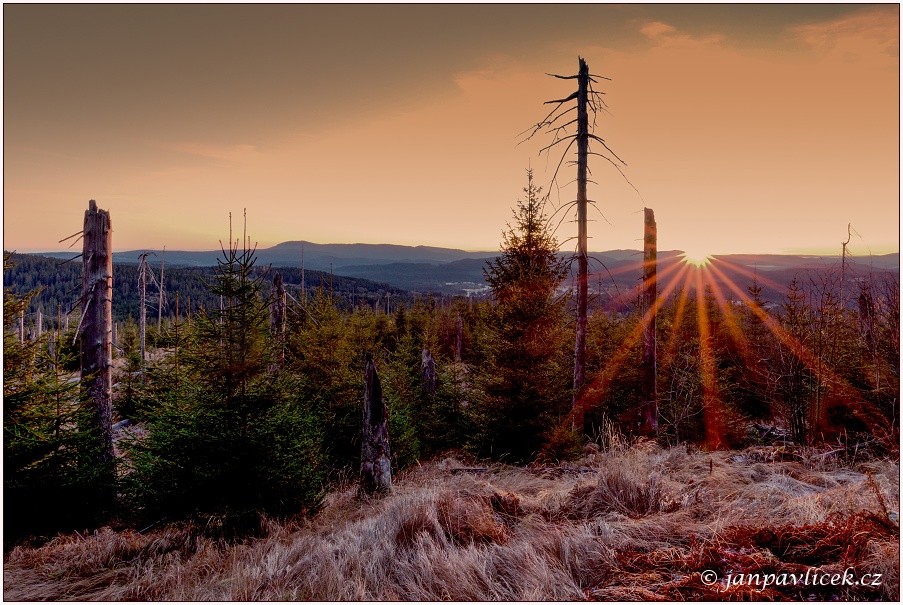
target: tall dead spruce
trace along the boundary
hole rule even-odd
[[[553,136],[553,141],[539,151],[547,153],[562,143],[568,142],[561,156],[552,179],[556,185],[558,173],[573,145],[577,143],[577,160],[567,162],[577,165],[577,199],[569,203],[565,207],[576,206],[576,219],[578,226],[576,259],[578,264],[576,312],[577,311],[574,367],[572,428],[582,434],[584,430],[584,402],[588,288],[587,217],[587,206],[595,201],[587,199],[588,167],[588,155],[598,156],[609,162],[623,175],[620,166],[627,166],[608,146],[605,141],[594,133],[597,113],[607,108],[602,97],[604,93],[595,91],[592,86],[599,81],[595,78],[611,79],[591,74],[584,59],[579,57],[579,70],[577,75],[566,76],[547,74],[553,77],[566,80],[577,79],[578,89],[567,97],[545,102],[556,106],[544,119],[535,125],[525,140],[529,140],[539,132]],[[599,144],[607,153],[594,152],[591,148],[591,141]],[[576,119],[565,120],[575,109],[577,113]],[[593,113],[593,121],[589,121],[589,112]],[[577,105],[570,107],[570,102],[575,100]]]
[[[81,341],[80,350],[81,385],[93,410],[95,428],[98,432],[101,462],[113,460],[111,382],[112,374],[112,282],[113,278],[112,255],[112,230],[109,211],[98,209],[95,200],[90,200],[88,209],[85,214],[83,236],[83,264]]]
[[[367,352],[366,359],[365,388],[364,400],[361,465],[362,491],[367,494],[391,492],[391,460],[388,429],[388,410],[383,399],[380,382],[372,355]]]
[[[146,356],[146,298],[147,276],[148,267],[147,260],[147,252],[140,254],[139,271],[139,293],[140,297],[139,308],[139,341],[141,368],[143,372]]]
[[[273,282],[273,296],[270,308],[270,326],[272,335],[277,347],[276,354],[276,362],[271,370],[282,366],[285,357],[284,348],[286,321],[286,304],[287,302],[286,293],[281,273],[276,271]]]
[[[641,294],[641,316],[643,320],[643,342],[641,363],[639,371],[640,377],[640,393],[642,401],[642,417],[641,434],[656,435],[658,428],[658,416],[656,374],[656,323],[657,307],[656,303],[657,291],[656,275],[657,271],[657,230],[653,209],[644,208],[644,237],[643,278]]]

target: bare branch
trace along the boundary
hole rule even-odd
[[[570,148],[576,140],[576,137],[572,137],[570,142],[568,146],[562,154],[561,158],[555,171],[552,178],[552,182],[556,184],[557,175],[566,156]]]
[[[74,257],[63,262],[60,266],[64,265],[68,263],[81,257],[82,257],[82,252]]]
[[[586,135],[591,139],[595,140],[602,144],[605,149],[609,151],[613,156],[625,166],[627,166],[626,162],[625,162],[614,152],[608,147],[604,140],[597,136],[592,134]]]
[[[589,152],[590,155],[595,155],[601,157],[613,165],[618,171],[624,179],[639,196],[641,200],[645,205],[645,200],[640,192],[626,176],[618,165],[608,157],[604,155],[593,152]]]
[[[556,103],[559,105],[563,104],[569,101],[577,98],[578,93],[574,92],[569,96],[567,98],[563,99],[552,100],[544,102],[544,104],[549,104]]]
[[[569,135],[561,138],[555,141],[549,145],[541,149],[538,153],[540,154],[554,146],[564,141],[576,139],[576,134],[574,135]]]
[[[80,235],[83,235],[83,230],[81,230],[65,238],[58,241],[58,243],[61,243],[67,240]]]

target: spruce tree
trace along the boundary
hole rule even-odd
[[[495,301],[489,322],[492,338],[488,344],[489,360],[479,370],[480,397],[473,411],[477,418],[474,445],[479,454],[521,462],[529,460],[559,440],[555,435],[568,410],[571,396],[566,355],[564,351],[564,301],[556,291],[567,273],[566,265],[558,256],[558,244],[543,211],[546,200],[540,188],[534,184],[532,170],[528,170],[524,199],[519,200],[513,214],[514,222],[503,235],[499,258],[487,263],[484,273]],[[559,456],[559,451],[547,452]]]
[[[180,347],[167,360],[171,366],[178,357],[178,374],[165,382],[157,397],[159,402],[146,439],[132,448],[136,472],[129,478],[137,511],[152,521],[164,516],[175,518],[194,515],[221,520],[226,530],[242,532],[257,528],[260,512],[278,516],[310,509],[318,504],[323,482],[321,419],[304,397],[304,379],[281,370],[269,371],[273,364],[275,345],[268,329],[269,306],[262,294],[266,274],[255,269],[255,250],[246,245],[231,245],[215,271],[215,280],[208,286],[214,295],[224,297],[223,309],[202,310],[190,322],[178,322]]]
[[[70,380],[69,367],[72,361],[59,345],[51,358],[46,345],[47,335],[32,341],[20,342],[17,333],[18,318],[27,307],[36,290],[21,296],[5,289],[3,308],[4,329],[3,360],[4,532],[5,547],[26,536],[47,537],[54,532],[101,521],[111,511],[100,495],[110,493],[114,462],[98,463],[96,435],[89,429],[90,410],[80,398],[78,382]],[[10,254],[4,257],[4,272],[11,268]]]

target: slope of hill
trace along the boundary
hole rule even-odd
[[[802,450],[792,453],[762,446],[741,452],[688,452],[683,446],[664,450],[646,442],[642,448],[617,447],[603,453],[589,447],[580,468],[529,469],[493,466],[480,473],[456,472],[462,461],[453,458],[424,464],[398,475],[392,495],[378,499],[358,499],[355,486],[328,495],[323,509],[311,521],[294,524],[265,521],[266,537],[235,545],[204,534],[211,528],[176,525],[143,532],[105,528],[90,535],[63,535],[38,548],[18,545],[4,559],[4,598],[15,601],[61,600],[218,601],[293,600],[434,601],[663,600],[896,601],[899,597],[899,528],[893,512],[899,510],[899,465],[884,459],[843,464],[830,451]],[[828,577],[853,572],[857,583],[802,582],[803,576]],[[765,574],[797,574],[801,581],[763,584]],[[757,574],[758,580],[743,581],[738,574]]]
[[[72,311],[80,297],[82,265],[78,262],[65,263],[61,259],[29,254],[12,254],[13,267],[4,273],[4,287],[15,293],[23,294],[35,289],[41,290],[33,297],[28,312],[31,316],[41,308],[46,322],[55,324],[58,312],[64,315]],[[168,304],[164,306],[163,317],[174,315],[176,294],[180,296],[180,309],[182,314],[186,313],[190,305],[192,310],[218,308],[219,299],[211,294],[207,285],[213,281],[214,275],[211,267],[171,266],[168,262],[165,271],[165,290]],[[387,284],[359,278],[333,275],[321,271],[307,270],[304,276],[305,287],[309,293],[320,287],[332,291],[340,305],[372,304],[389,294],[396,303],[412,298],[404,290]],[[114,321],[124,321],[127,317],[137,318],[139,314],[138,268],[136,264],[114,262],[113,299],[112,309]],[[281,272],[288,291],[296,296],[301,288],[301,268],[289,267],[270,270]],[[154,283],[149,283],[147,289],[149,314],[156,320],[158,289]],[[30,316],[26,324],[34,321]],[[263,272],[266,267],[258,265]]]

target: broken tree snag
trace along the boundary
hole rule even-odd
[[[164,280],[165,258],[165,246],[164,244],[161,260],[161,269],[159,286],[158,313],[158,317],[157,330],[158,336],[162,334],[162,310],[165,299]]]
[[[146,295],[147,251],[140,256],[139,273],[139,292],[140,296],[139,309],[139,340],[141,368],[143,372],[146,357]]]
[[[459,363],[462,359],[463,341],[463,324],[462,319],[460,313],[458,313],[457,317],[457,321],[456,346],[456,356],[455,361]]]
[[[435,398],[436,394],[436,390],[437,378],[435,361],[427,348],[422,349],[422,360],[421,365],[423,381],[422,384],[423,394],[430,398]]]
[[[361,465],[362,491],[368,494],[389,492],[391,488],[391,462],[388,429],[388,412],[383,399],[380,382],[372,355],[367,352],[366,363]]]
[[[93,423],[98,435],[100,450],[100,462],[113,460],[111,387],[112,367],[112,316],[111,312],[112,294],[112,230],[109,212],[98,209],[95,201],[91,200],[84,219],[83,252],[83,276],[81,305],[84,313],[81,329],[80,360],[82,388],[93,411]]]
[[[284,342],[286,315],[286,293],[281,274],[276,271],[273,282],[273,300],[271,304],[271,330],[276,346],[276,364],[281,366],[284,361]]]
[[[577,288],[577,310],[573,394],[573,414],[572,429],[580,435],[584,434],[584,407],[583,403],[585,376],[585,359],[587,324],[588,278],[587,233],[587,166],[589,137],[588,130],[587,93],[589,82],[589,73],[587,63],[579,57],[577,104],[577,201],[578,243],[577,256],[578,265]]]
[[[640,434],[649,435],[657,435],[658,423],[657,392],[656,379],[657,370],[656,361],[656,319],[657,311],[656,307],[657,287],[656,279],[657,263],[657,229],[653,209],[644,208],[644,233],[643,278],[641,294],[641,316],[643,320],[643,342],[642,355],[639,373],[642,414]]]

